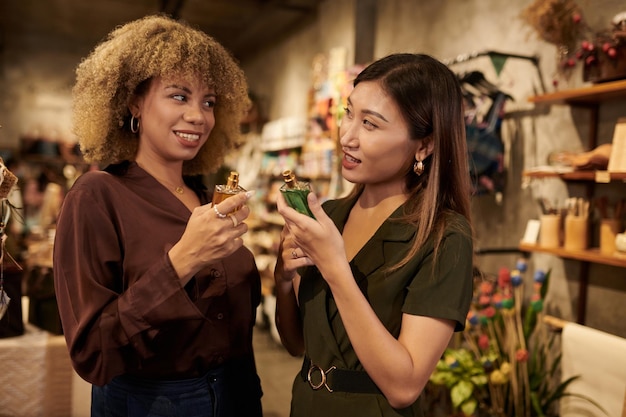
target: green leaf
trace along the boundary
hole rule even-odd
[[[472,354],[467,351],[463,350],[459,350],[453,355],[458,362],[461,367],[466,369],[470,369],[475,366],[476,366],[474,358],[473,358]]]
[[[577,379],[580,378],[580,374],[575,376],[573,376],[562,382],[557,386],[551,395],[544,399],[543,404],[543,408],[546,409],[554,402],[558,400],[565,395],[565,392],[568,386]]]
[[[545,297],[547,293],[548,290],[550,277],[551,273],[551,269],[549,269],[545,275],[545,280],[540,290],[540,295],[541,299],[545,299]]]
[[[461,407],[461,411],[467,416],[472,416],[475,412],[478,404],[476,400],[475,399],[471,399],[463,403]]]
[[[460,381],[454,386],[453,386],[450,393],[452,402],[454,407],[457,408],[464,402],[470,398],[473,392],[474,387],[472,383],[467,381]]]
[[[488,375],[487,377],[484,373],[481,375],[477,375],[470,377],[470,380],[474,385],[479,386],[483,386],[487,385],[488,381]]]
[[[540,400],[537,394],[533,392],[530,393],[531,402],[533,409],[535,412],[537,417],[545,417],[544,410],[543,410],[541,405]]]
[[[561,396],[564,397],[568,397],[568,396],[582,399],[589,402],[589,403],[593,405],[601,411],[606,415],[608,416],[609,415],[607,411],[598,403],[596,402],[591,398],[581,394],[575,393],[565,393]]]
[[[438,385],[444,385],[447,377],[444,372],[433,372],[430,377],[429,380],[435,384]]]
[[[449,366],[442,360],[439,360],[436,366],[435,370],[438,371],[445,371],[449,370]]]
[[[550,375],[551,377],[555,375],[560,366],[562,356],[560,353],[555,359],[550,370]]]
[[[532,308],[528,308],[526,312],[526,316],[523,322],[523,331],[525,340],[528,340],[530,336],[534,330],[537,322],[537,312]]]

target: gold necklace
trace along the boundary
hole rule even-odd
[[[174,191],[178,194],[180,195],[184,194],[184,187],[182,186],[174,186],[170,183],[171,184],[166,184],[165,181],[157,179],[158,183],[159,182],[167,188],[173,187]]]
[[[137,164],[137,165],[149,174],[156,180],[160,183],[167,188],[168,188],[172,187],[176,193],[180,195],[184,194],[184,185],[182,186],[175,186],[172,184],[163,180],[158,178],[139,164]]]

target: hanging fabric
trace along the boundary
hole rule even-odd
[[[504,189],[506,176],[504,161],[504,146],[501,136],[501,124],[506,100],[514,100],[511,96],[503,92],[494,84],[485,79],[484,75],[478,71],[473,71],[463,74],[458,74],[466,102],[466,129],[471,171],[475,194],[495,194],[498,202]],[[482,57],[488,57],[498,78],[506,64],[511,58],[531,62],[538,74],[537,79],[540,83],[540,91],[546,91],[539,64],[539,57],[491,50],[461,54],[452,59],[441,61],[451,67],[457,64],[463,64]]]
[[[465,114],[467,142],[470,162],[470,172],[475,195],[500,193],[504,191],[506,175],[504,164],[504,145],[500,135],[502,117],[506,100],[513,97],[503,92],[494,84],[488,81],[480,71],[472,71],[468,73],[458,75],[466,101],[466,110]]]

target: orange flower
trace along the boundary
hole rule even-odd
[[[524,349],[518,349],[516,352],[516,360],[519,362],[527,362],[529,355],[529,354],[528,350]]]
[[[487,350],[489,347],[489,339],[487,335],[485,334],[481,334],[479,337],[478,342],[478,346],[483,350]]]

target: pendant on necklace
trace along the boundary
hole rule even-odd
[[[183,194],[184,192],[184,191],[183,187],[178,186],[178,187],[175,188],[175,191],[179,194]]]

